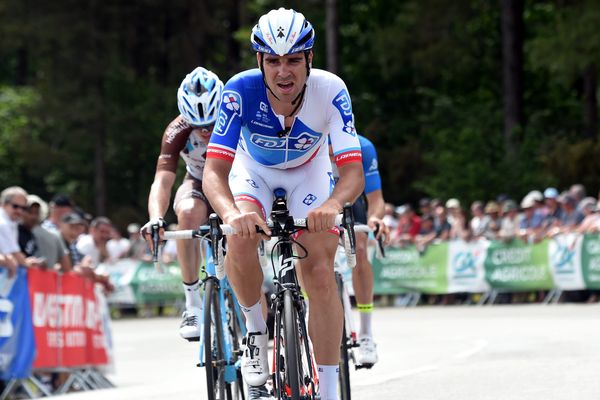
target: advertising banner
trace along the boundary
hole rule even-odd
[[[19,268],[16,275],[9,278],[7,269],[1,268],[0,273],[0,379],[7,381],[11,379],[23,379],[30,375],[35,352],[34,334],[31,319],[31,315],[27,277],[27,271],[23,268]]]
[[[582,273],[586,288],[591,289],[600,289],[600,235],[596,234],[584,234],[581,247],[581,263]]]
[[[493,289],[504,289],[512,291],[547,290],[552,289],[554,285],[550,271],[548,255],[548,242],[544,241],[535,245],[527,245],[517,239],[508,244],[501,242],[490,242],[486,255],[485,264],[486,279]]]
[[[34,368],[77,367],[91,365],[101,365],[107,363],[107,357],[103,326],[101,303],[97,301],[94,282],[74,273],[59,274],[51,270],[29,269],[29,290],[30,294],[37,352],[34,364]]]
[[[421,255],[413,245],[401,248],[387,248],[386,257],[382,259],[374,258],[372,263],[375,280],[375,294],[392,294],[403,293],[402,289],[431,294],[447,293],[448,283],[446,267],[448,263],[448,243],[441,243],[428,246],[427,250]]]
[[[555,287],[562,290],[581,290],[585,288],[585,284],[581,266],[582,255],[581,250],[584,236],[573,233],[556,235],[548,241],[549,259],[549,263]]]
[[[447,266],[448,282],[448,289],[447,293],[474,292],[479,293],[488,291],[490,287],[485,278],[485,260],[489,243],[488,241],[467,242],[460,240],[449,242],[448,249],[448,262]]]

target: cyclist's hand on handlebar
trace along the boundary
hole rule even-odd
[[[241,212],[237,213],[231,214],[223,218],[224,222],[234,228],[237,235],[243,238],[255,238],[258,234],[256,230],[257,225],[266,234],[270,236],[271,232],[267,225],[266,221],[261,216],[255,212]]]
[[[153,229],[154,230],[158,229],[159,239],[160,242],[164,241],[164,230],[166,226],[165,221],[161,218],[156,218],[158,219],[153,219],[149,221],[141,227],[140,232],[148,244],[149,247],[152,252],[154,251],[154,246],[152,238]]]
[[[320,206],[308,212],[307,218],[308,231],[314,233],[326,231],[334,227],[335,219],[340,212],[342,207],[338,205],[333,201],[328,200]]]
[[[385,246],[389,245],[391,239],[390,236],[389,227],[384,223],[382,219],[377,217],[373,216],[369,218],[368,223],[369,227],[373,230],[378,229],[375,239],[382,238]]]

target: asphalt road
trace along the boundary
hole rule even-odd
[[[579,305],[530,305],[481,307],[471,306],[400,308],[377,308],[374,315],[375,337],[379,347],[380,361],[373,369],[352,372],[353,399],[469,400],[502,399],[511,400],[600,399],[600,305]],[[116,349],[115,373],[109,376],[118,388],[91,392],[65,395],[64,399],[205,399],[204,369],[196,368],[198,345],[180,340],[177,331],[179,320],[174,318],[116,320],[112,326]]]

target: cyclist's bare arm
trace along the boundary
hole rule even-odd
[[[335,218],[338,214],[342,212],[343,205],[348,202],[353,203],[364,189],[364,175],[362,166],[360,162],[352,162],[338,168],[340,177],[330,197],[320,206],[309,212],[307,217],[308,221],[308,230],[311,232],[321,232],[333,227]]]
[[[377,233],[376,238],[383,236],[385,240],[386,245],[390,243],[389,227],[387,227],[383,221],[383,217],[385,214],[385,202],[383,196],[382,190],[378,189],[371,192],[366,195],[368,203],[368,223],[371,228],[374,229],[376,224],[378,224],[380,228]]]
[[[165,170],[158,170],[155,175],[153,184],[152,184],[148,200],[148,213],[151,220],[164,217],[170,202],[171,192],[173,186],[177,175],[173,172]]]
[[[254,212],[246,213],[239,210],[229,187],[228,177],[232,165],[230,161],[216,158],[208,158],[205,165],[202,182],[204,192],[212,207],[223,220],[227,224],[231,225],[236,231],[239,236],[252,238],[256,237],[256,225],[269,235],[270,232],[263,218],[258,214]]]

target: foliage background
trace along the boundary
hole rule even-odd
[[[553,185],[563,190],[573,183],[585,183],[589,193],[596,196],[600,187],[600,145],[598,141],[595,68],[600,63],[600,5],[594,1],[523,1],[523,124],[515,132],[516,152],[507,151],[503,137],[503,97],[501,12],[507,1],[468,0],[338,0],[339,31],[341,74],[352,95],[358,130],[377,144],[386,199],[394,203],[415,202],[421,197],[458,197],[465,204],[476,199],[488,200],[503,192],[518,200],[528,191]],[[248,42],[250,29],[262,13],[279,6],[292,7],[304,13],[317,29],[314,67],[325,68],[325,1],[207,0],[74,1],[0,0],[0,187],[18,185],[45,198],[59,192],[70,193],[87,211],[112,217],[119,226],[146,219],[146,202],[164,127],[177,113],[176,90],[182,78],[198,64],[214,70],[225,80],[239,70],[255,66]]]

